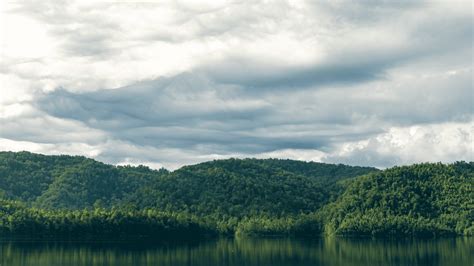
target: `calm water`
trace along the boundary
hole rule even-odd
[[[237,265],[241,266],[264,265],[364,265],[447,265],[451,266],[474,265],[474,238],[458,238],[435,240],[406,240],[402,241],[362,240],[330,238],[325,238],[308,241],[284,239],[242,239],[221,239],[195,243],[165,244],[87,243],[55,242],[38,242],[13,240],[0,240],[0,266],[7,266],[32,265],[36,266],[83,265],[91,266],[108,265],[204,265]]]

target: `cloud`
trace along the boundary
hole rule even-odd
[[[430,161],[433,162],[452,162],[454,158],[462,159],[468,161],[474,161],[474,147],[473,143],[474,123],[473,121],[466,123],[448,123],[406,127],[395,127],[391,128],[386,132],[370,138],[356,142],[345,143],[338,146],[335,152],[323,160],[330,162],[340,162],[358,165],[369,165],[383,167],[389,165],[400,165]]]
[[[109,3],[107,4],[100,3],[95,5],[74,3],[70,1],[58,2],[60,1],[50,1],[34,2],[13,3],[10,12],[24,14],[37,20],[45,24],[51,37],[61,40],[58,44],[65,56],[92,56],[96,59],[106,56],[110,56],[119,51],[114,51],[113,46],[114,41],[118,41],[116,37],[122,33],[119,22],[110,20],[108,16],[103,16],[104,10],[109,10],[114,6]]]
[[[0,132],[0,137],[13,140],[37,143],[44,143],[53,144],[73,142],[91,144],[96,144],[107,138],[103,131],[86,127],[82,121],[65,119],[52,116],[37,109],[33,106],[27,103],[21,104],[14,104],[3,106],[0,110],[0,121],[1,125]]]
[[[294,89],[304,89],[310,86],[337,85],[352,84],[370,81],[376,79],[383,78],[383,74],[384,66],[376,63],[365,65],[346,63],[337,63],[291,66],[279,66],[278,63],[266,62],[266,63],[256,59],[227,58],[221,62],[216,63],[206,67],[205,70],[216,81],[228,84],[237,84],[250,90],[283,89],[293,88]]]
[[[322,37],[317,31],[308,36],[304,29],[296,33],[288,34],[276,33],[262,36],[263,44],[256,40],[249,48],[244,45],[237,53],[231,53],[226,57],[219,57],[203,66],[203,70],[219,82],[238,84],[250,89],[299,89],[309,87],[318,87],[330,85],[340,85],[350,88],[351,85],[375,80],[386,79],[389,71],[421,60],[437,58],[447,55],[453,58],[457,55],[472,56],[472,15],[459,9],[464,7],[458,3],[452,7],[439,3],[412,4],[408,2],[375,4],[369,1],[358,3],[343,2],[330,7],[323,3],[318,2],[310,13],[304,13],[309,17],[329,10],[329,14],[315,20],[309,19],[305,26],[309,28],[320,28],[325,25],[330,32]],[[445,12],[452,12],[448,19],[443,19]],[[301,52],[310,60],[299,59]],[[374,13],[368,20],[367,12]],[[280,56],[274,56],[273,51],[279,52]],[[285,50],[278,46],[291,47]],[[294,41],[299,43],[295,48]],[[273,18],[281,20],[286,18]]]
[[[25,150],[33,152],[51,155],[59,155],[63,154],[74,155],[79,155],[86,156],[92,158],[97,158],[101,151],[96,147],[83,143],[72,143],[74,142],[59,144],[40,143],[36,142],[24,141],[13,140],[5,138],[0,138],[0,150],[17,151],[25,151]]]
[[[456,72],[440,73],[422,78],[415,73],[413,77],[393,77],[389,79],[352,87],[349,96],[346,88],[331,87],[309,91],[282,91],[270,94],[260,94],[258,98],[237,86],[215,83],[205,76],[188,73],[173,77],[144,82],[118,89],[81,93],[75,93],[59,90],[44,94],[34,106],[49,115],[63,119],[76,121],[92,129],[102,132],[112,140],[124,142],[135,148],[104,150],[100,157],[122,163],[124,156],[128,162],[140,161],[125,153],[134,149],[145,162],[157,160],[163,165],[174,167],[180,163],[165,158],[140,154],[140,149],[162,151],[172,156],[177,155],[182,162],[195,162],[206,159],[233,157],[277,157],[304,158],[311,160],[368,164],[372,162],[380,167],[403,162],[407,157],[417,162],[421,158],[397,155],[395,148],[389,145],[386,154],[378,154],[379,146],[369,145],[363,149],[352,149],[363,154],[359,161],[352,159],[357,153],[339,153],[341,147],[360,145],[394,130],[413,126],[438,125],[435,129],[442,129],[454,120],[464,126],[473,122],[471,100],[465,96],[470,94],[470,70],[460,70]],[[449,155],[458,160],[470,155],[460,148],[453,148],[460,152]],[[426,149],[424,142],[417,142],[411,146]],[[438,153],[436,159],[445,160],[449,157]],[[425,134],[426,139],[435,138],[433,134]],[[445,134],[456,132],[447,130]],[[398,82],[395,88],[393,79]]]
[[[327,3],[319,1],[213,1],[197,5],[192,1],[109,2],[75,1],[6,3],[0,10],[4,22],[1,27],[2,58],[0,65],[1,98],[0,103],[0,149],[24,149],[47,153],[79,153],[111,163],[144,163],[157,167],[175,168],[181,165],[217,158],[240,157],[276,157],[370,165],[382,167],[426,160],[443,161],[472,159],[472,153],[465,146],[472,133],[472,14],[466,2],[424,1],[332,1]],[[393,139],[406,139],[405,147],[394,145]]]

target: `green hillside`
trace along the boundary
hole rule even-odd
[[[0,152],[0,194],[6,198],[31,202],[44,193],[52,182],[67,169],[73,168],[84,162],[93,160],[78,156],[49,156],[25,152]]]
[[[98,162],[94,160],[79,156],[50,156],[35,154],[27,152],[0,152],[0,195],[4,198],[12,200],[19,200],[35,206],[48,208],[78,209],[96,206],[110,207],[119,203],[158,176],[169,173],[165,170],[155,171],[143,166],[137,167],[121,166],[117,167]]]
[[[338,234],[347,235],[422,235],[445,234],[474,234],[474,163],[457,162],[453,164],[429,163],[400,167],[396,167],[357,178],[337,201],[326,207],[325,213],[329,218],[326,224],[328,231]]]
[[[220,214],[238,217],[261,214],[280,216],[316,211],[338,195],[342,188],[337,181],[376,171],[375,168],[359,167],[287,160],[228,159],[203,163],[196,165],[184,167],[158,179],[153,185],[139,190],[134,201],[140,208],[152,206],[159,209],[185,211],[200,214]]]
[[[375,168],[273,159],[232,159],[212,161],[184,167],[172,172],[162,169],[157,171],[144,166],[113,166],[80,156],[47,156],[24,152],[0,152],[0,232],[25,233],[81,235],[125,232],[129,235],[146,234],[147,230],[137,231],[136,227],[147,228],[155,235],[180,235],[179,231],[191,234],[233,234],[314,236],[322,233],[339,235],[392,236],[431,236],[455,234],[462,235],[474,235],[474,163],[459,162],[452,164],[430,163],[391,168],[381,171]]]
[[[80,209],[84,208],[122,206],[141,208],[151,207],[169,211],[185,211],[198,214],[220,214],[240,217],[251,214],[264,213],[279,215],[315,211],[330,200],[335,198],[341,191],[342,186],[337,185],[337,181],[377,170],[373,168],[271,159],[266,160],[248,159],[242,160],[234,159],[215,161],[184,167],[171,173],[163,169],[156,171],[143,166],[136,167],[108,165],[88,158],[76,156],[48,156],[24,152],[0,152],[0,189],[4,198],[23,201],[33,206],[51,209]]]

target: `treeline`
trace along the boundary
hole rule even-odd
[[[313,236],[323,234],[381,236],[433,236],[454,234],[461,235],[474,235],[474,163],[458,162],[453,164],[429,163],[393,168],[382,171],[368,167],[359,167],[287,160],[228,159],[187,166],[172,172],[163,169],[156,171],[143,166],[136,167],[107,165],[84,157],[66,156],[48,156],[29,153],[0,152],[0,200],[0,233],[5,234],[86,236],[90,235],[115,236],[148,236],[154,238],[225,234],[260,235]]]
[[[140,238],[147,238],[156,240],[163,239],[175,239],[188,238],[217,235],[216,226],[205,223],[196,216],[184,213],[175,213],[163,212],[151,209],[143,210],[108,209],[58,210],[48,210],[25,207],[22,203],[0,200],[0,234],[5,235],[36,237],[57,237],[80,238],[92,238],[103,237],[107,239],[115,239],[135,237]]]
[[[301,236],[316,236],[321,234],[321,223],[308,215],[303,215],[281,218],[259,217],[247,217],[242,219],[224,218],[211,215],[205,216],[198,216],[182,212],[164,212],[151,209],[138,210],[113,208],[109,209],[98,208],[94,209],[72,210],[47,210],[28,207],[19,202],[0,200],[0,234],[4,236],[46,237],[57,238],[84,238],[127,239],[132,238],[156,240],[185,239],[199,237],[206,237],[220,235],[247,235],[270,236],[274,235]]]

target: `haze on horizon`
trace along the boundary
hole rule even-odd
[[[230,157],[282,158],[381,167],[428,161],[434,162],[473,161],[474,105],[473,76],[473,10],[471,1],[296,1],[108,1],[0,1],[0,150],[26,150],[39,153],[83,155],[114,164],[144,164],[154,168],[164,167],[174,169],[182,165]]]

